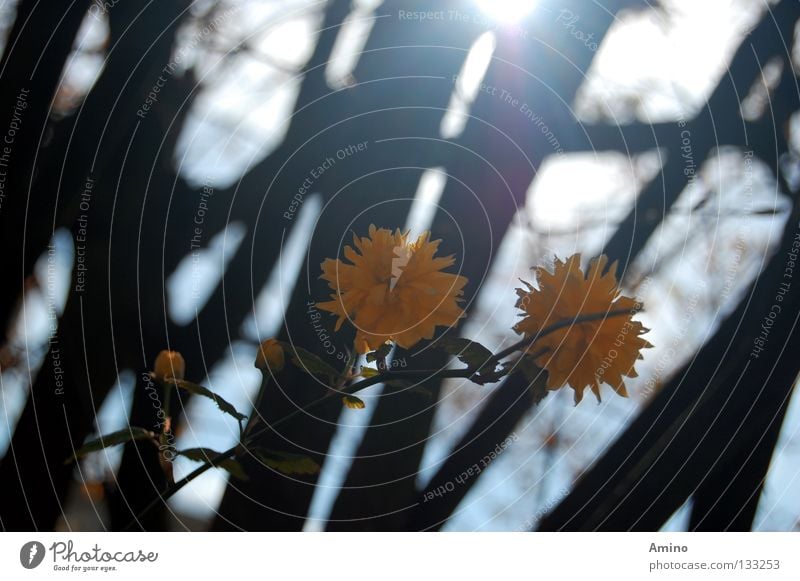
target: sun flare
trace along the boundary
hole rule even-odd
[[[490,18],[499,22],[510,23],[518,21],[531,12],[537,0],[475,0],[480,9]]]

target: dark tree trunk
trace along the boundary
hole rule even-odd
[[[119,371],[126,367],[139,368],[136,361],[137,343],[132,331],[139,323],[136,310],[118,306],[136,304],[137,296],[130,267],[136,261],[135,237],[136,222],[127,219],[141,211],[142,188],[117,198],[121,176],[137,162],[136,152],[129,151],[129,145],[137,130],[137,112],[169,57],[177,24],[186,3],[176,3],[168,11],[160,7],[139,12],[145,3],[117,5],[110,14],[112,37],[115,48],[94,88],[74,120],[69,120],[74,148],[59,153],[51,152],[47,163],[59,163],[59,171],[49,171],[35,184],[33,196],[47,207],[56,209],[55,196],[60,193],[58,222],[74,229],[75,235],[85,229],[85,240],[76,239],[76,261],[84,270],[75,269],[69,297],[58,332],[58,343],[51,343],[44,368],[35,380],[30,398],[12,439],[9,459],[0,466],[0,481],[9,483],[9,494],[4,495],[2,513],[5,527],[50,529],[61,512],[61,503],[69,486],[72,468],[63,462],[91,431],[93,416]],[[111,254],[112,233],[122,242],[120,253]],[[28,512],[25,501],[26,494],[42,499]],[[52,217],[46,224],[50,230],[38,241],[44,244],[52,233]],[[60,353],[64,371],[60,375],[53,368]],[[126,217],[114,224],[115,211]],[[39,442],[40,446],[31,449],[30,442]],[[143,167],[152,167],[152,157]]]
[[[691,161],[699,167],[715,147],[722,145],[740,145],[745,148],[760,148],[759,155],[770,167],[775,168],[777,161],[776,152],[785,151],[784,126],[775,127],[769,114],[756,123],[746,123],[740,116],[741,102],[761,76],[763,68],[772,57],[783,57],[786,53],[785,41],[793,37],[795,24],[800,16],[800,4],[792,0],[783,0],[764,15],[763,19],[743,41],[708,102],[696,118],[685,120],[685,129],[676,123],[654,126],[650,132],[646,126],[634,143],[648,142],[652,133],[658,147],[668,148],[666,164],[658,178],[651,182],[639,196],[633,208],[606,245],[604,253],[619,260],[619,274],[623,277],[631,261],[639,254],[668,213],[688,183],[688,178],[683,173],[687,163],[682,154],[689,155]],[[779,107],[797,104],[798,90],[795,81],[793,91],[785,93],[786,100],[774,100]],[[627,151],[627,142],[620,139],[614,149]],[[690,151],[682,151],[683,138],[688,135]],[[620,130],[620,138],[627,134]]]
[[[496,56],[498,60],[489,71],[487,86],[499,88],[495,95],[482,95],[473,113],[478,119],[492,119],[492,130],[478,123],[470,125],[463,145],[476,148],[488,158],[505,183],[499,184],[484,183],[477,194],[486,196],[484,206],[491,209],[492,222],[489,227],[498,245],[517,210],[525,204],[528,188],[543,160],[548,156],[562,154],[561,148],[574,140],[572,103],[595,55],[554,23],[560,9],[580,15],[582,21],[593,24],[591,32],[599,45],[613,21],[615,11],[630,3],[610,3],[605,7],[560,2],[557,9],[549,4],[548,19],[533,21],[530,39],[522,39],[513,35],[500,38]],[[518,422],[531,405],[527,382],[519,375],[512,375],[494,390],[481,413],[428,484],[418,495],[410,526],[416,530],[438,530],[477,481],[479,476],[468,478],[453,491],[426,501],[437,487],[452,482],[509,437]],[[454,196],[447,208],[466,232],[486,231],[486,225],[473,223],[478,212]],[[485,249],[472,248],[464,253],[487,268],[493,257],[492,243]],[[553,132],[554,138],[549,138],[544,130],[526,117],[522,108],[523,102]],[[567,73],[551,79],[549,74],[561,59],[568,59],[574,66]],[[473,175],[465,183],[481,183],[481,175]],[[507,197],[512,203],[503,208],[497,201]],[[488,168],[478,168],[483,175],[489,174]],[[537,78],[548,78],[546,87]],[[503,66],[506,61],[514,66]],[[521,145],[522,152],[514,150]]]
[[[798,238],[800,207],[796,203],[778,250],[739,308],[733,312],[695,359],[669,382],[597,463],[577,483],[571,494],[542,521],[540,530],[657,530],[692,494],[700,493],[701,503],[693,514],[693,525],[708,530],[747,529],[750,525],[763,473],[754,478],[736,473],[749,467],[762,470],[768,462],[778,427],[799,369],[793,353],[798,347],[797,323],[800,316],[800,287],[793,281],[780,302],[776,297],[785,281],[786,256]],[[783,310],[769,331],[767,347],[760,354],[755,348],[762,324],[776,303]],[[734,478],[722,484],[726,476]]]
[[[80,25],[87,12],[88,0],[71,1],[58,0],[44,4],[35,0],[21,0],[17,8],[17,15],[6,44],[0,67],[2,82],[0,93],[0,129],[5,139],[13,121],[19,126],[3,162],[5,176],[0,198],[0,245],[3,249],[3,269],[8,280],[0,289],[0,341],[4,335],[22,295],[27,276],[31,273],[36,260],[46,249],[55,215],[54,190],[44,197],[31,185],[37,178],[38,169],[34,164],[45,146],[50,109],[57,87]],[[22,232],[21,223],[27,226]]]

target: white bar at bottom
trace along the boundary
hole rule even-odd
[[[1,533],[0,538],[0,579],[98,578],[120,580],[165,579],[172,575],[202,574],[204,579],[315,579],[324,577],[325,581],[412,581],[442,577],[459,581],[540,578],[639,580],[649,579],[800,580],[800,534],[792,533],[351,533]]]

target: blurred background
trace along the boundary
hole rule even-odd
[[[0,523],[4,530],[122,530],[166,485],[156,451],[132,442],[92,454],[75,467],[62,461],[86,440],[133,425],[152,426],[155,410],[141,380],[161,348],[179,349],[187,360],[187,373],[250,415],[262,378],[253,363],[259,341],[277,335],[336,363],[351,339],[322,320],[334,342],[333,354],[320,340],[307,305],[328,296],[318,265],[372,225],[431,232],[470,280],[466,293],[469,317],[457,332],[493,348],[513,343],[517,279],[532,280],[531,268],[580,251],[584,264],[603,252],[615,260],[625,293],[642,299],[651,344],[623,400],[605,388],[602,404],[588,397],[577,407],[566,389],[533,406],[519,377],[483,387],[461,379],[427,383],[425,397],[376,386],[364,395],[366,410],[325,409],[280,431],[273,438],[318,460],[319,475],[285,476],[244,461],[250,480],[241,483],[221,470],[208,471],[137,527],[176,530],[796,530],[800,528],[800,404],[792,395],[798,372],[799,280],[792,280],[798,230],[798,0],[598,0],[383,0],[97,0],[1,1],[2,57],[0,72],[0,213],[3,271],[0,323],[5,331],[0,358]],[[225,450],[238,442],[238,427],[209,401],[185,397],[175,402],[177,447]],[[261,414],[274,419],[317,396],[319,387],[298,375],[262,402]],[[517,440],[479,475],[434,503],[420,501],[510,436]],[[178,479],[198,465],[179,457],[173,471]]]

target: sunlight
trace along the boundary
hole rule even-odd
[[[490,17],[495,20],[508,23],[518,21],[527,15],[532,9],[536,1],[534,0],[475,0],[479,7]]]
[[[471,107],[478,95],[482,83],[489,68],[496,45],[495,33],[491,32],[484,32],[473,44],[459,73],[446,113],[442,119],[440,130],[441,136],[446,139],[454,139],[462,134],[467,124]]]

